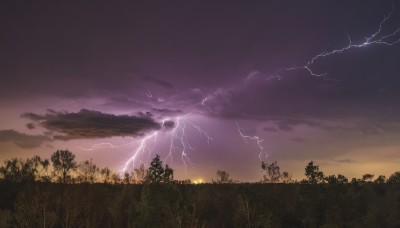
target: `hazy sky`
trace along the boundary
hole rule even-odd
[[[46,158],[57,149],[68,149],[77,155],[78,160],[93,158],[95,163],[119,171],[128,163],[129,170],[159,154],[174,170],[177,179],[215,178],[217,169],[227,170],[234,179],[252,181],[261,179],[260,159],[269,162],[277,160],[282,170],[287,170],[299,179],[303,178],[304,168],[308,161],[313,160],[328,174],[342,173],[349,177],[360,177],[363,173],[388,174],[400,170],[400,41],[400,2],[396,0],[393,10],[391,1],[371,0],[341,1],[262,1],[130,1],[118,2],[102,1],[88,2],[4,1],[0,3],[0,108],[0,160],[16,157],[28,157],[36,154]],[[245,140],[240,134],[254,137]]]

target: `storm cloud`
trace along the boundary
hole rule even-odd
[[[45,141],[49,141],[50,139],[49,137],[41,135],[31,135],[18,132],[14,130],[1,130],[0,133],[0,142],[12,142],[19,147],[25,149],[30,149],[40,147]]]
[[[359,76],[349,74],[336,80],[329,80],[314,77],[300,73],[293,75],[286,75],[280,79],[268,79],[264,74],[251,72],[248,77],[233,86],[216,90],[208,99],[204,108],[211,116],[233,119],[246,119],[274,121],[279,130],[292,131],[293,127],[301,124],[328,129],[327,125],[321,122],[332,120],[345,119],[367,119],[372,122],[383,122],[390,121],[399,122],[400,109],[397,100],[400,96],[400,91],[396,88],[400,84],[400,80],[391,73],[383,74],[379,77],[365,75],[361,82]],[[384,86],[380,81],[392,82]],[[386,72],[384,68],[381,72]]]
[[[158,130],[163,126],[154,119],[150,113],[142,113],[137,116],[108,114],[97,111],[83,109],[76,113],[64,112],[58,112],[50,109],[46,114],[42,115],[31,113],[26,113],[21,116],[32,120],[34,125],[39,125],[54,135],[54,139],[68,140],[73,139],[83,139],[106,138],[116,136],[130,136],[134,137],[141,136],[150,131]]]

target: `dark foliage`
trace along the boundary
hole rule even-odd
[[[200,185],[154,184],[135,185],[113,184],[66,184],[31,182],[27,183],[13,183],[1,181],[0,186],[0,227],[162,227],[398,227],[400,223],[399,215],[400,211],[400,185],[379,185],[372,183],[360,185],[315,185],[293,184],[204,184]]]
[[[138,169],[125,173],[122,179],[120,175],[113,173],[107,168],[100,169],[90,159],[77,164],[74,155],[68,151],[56,151],[51,158],[52,163],[37,156],[24,160],[15,158],[6,160],[0,170],[0,227],[400,227],[400,172],[395,172],[386,180],[386,176],[379,176],[373,181],[374,174],[364,174],[361,179],[353,178],[349,184],[346,177],[340,174],[325,176],[318,166],[311,162],[306,166],[305,172],[307,179],[299,182],[291,180],[290,174],[286,172],[281,173],[276,161],[270,164],[262,163],[261,168],[266,174],[260,183],[242,184],[232,180],[228,172],[217,170],[217,180],[212,184],[193,185],[188,181],[173,181],[173,169],[162,163],[158,154],[152,161],[147,171],[142,163]],[[55,172],[50,177],[48,169],[51,164]]]

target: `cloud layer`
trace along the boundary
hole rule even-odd
[[[158,130],[163,126],[154,119],[150,113],[140,114],[138,116],[120,115],[107,114],[97,111],[83,109],[76,113],[64,112],[58,112],[50,109],[47,114],[41,115],[27,112],[21,116],[32,120],[34,125],[39,125],[48,131],[48,133],[52,135],[54,139],[66,140],[75,139],[84,139],[105,138],[117,136],[130,136],[134,137],[142,135],[149,131]]]
[[[365,74],[362,81],[358,75],[346,74],[346,77],[335,80],[326,80],[302,74],[302,72],[292,75],[286,75],[281,80],[273,79],[267,80],[265,75],[259,72],[253,72],[241,82],[227,88],[220,88],[212,94],[206,102],[204,108],[209,115],[225,118],[274,121],[278,129],[284,131],[291,131],[294,126],[302,124],[314,127],[321,127],[328,130],[329,126],[324,125],[320,121],[330,121],[355,119],[360,120],[368,120],[370,124],[378,122],[383,123],[390,121],[395,122],[400,122],[399,116],[400,110],[398,105],[399,91],[395,85],[399,85],[400,80],[392,74],[382,69],[382,75]],[[273,131],[277,130],[267,128],[266,131]]]
[[[18,146],[19,147],[25,149],[29,149],[38,147],[44,143],[45,141],[49,141],[50,139],[49,137],[41,135],[30,135],[18,132],[14,130],[1,130],[0,133],[0,142],[12,142]]]

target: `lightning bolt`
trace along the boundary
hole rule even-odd
[[[82,146],[76,147],[82,150],[91,151],[98,149],[102,149],[109,148],[114,149],[120,147],[115,145],[114,145],[111,143],[97,143],[99,144],[94,144],[90,147],[89,148],[81,147]]]
[[[188,113],[188,114],[174,118],[175,126],[167,132],[163,129],[154,132],[141,139],[138,147],[134,151],[132,156],[126,161],[121,173],[124,173],[134,166],[138,157],[146,152],[148,153],[148,161],[150,158],[150,156],[154,148],[154,146],[150,146],[151,141],[153,145],[157,144],[157,138],[160,133],[166,133],[163,135],[169,136],[169,148],[168,153],[164,161],[165,162],[169,160],[173,162],[174,154],[179,153],[182,162],[185,168],[185,173],[187,173],[188,162],[193,164],[188,154],[188,150],[195,150],[195,146],[194,148],[189,141],[187,134],[187,130],[190,128],[196,130],[198,133],[206,138],[208,145],[213,140],[208,133],[198,126],[191,121],[190,117],[193,113]],[[163,127],[165,122],[170,120],[172,120],[168,118],[161,121]]]
[[[394,31],[386,35],[382,35],[382,30],[385,24],[391,17],[394,12],[395,6],[394,0],[392,3],[392,8],[389,14],[385,16],[381,22],[380,21],[379,28],[372,34],[364,38],[364,41],[357,43],[353,43],[349,35],[347,33],[347,37],[349,41],[348,45],[339,49],[335,49],[330,51],[324,51],[314,56],[310,59],[304,65],[300,66],[295,66],[287,68],[282,68],[277,71],[274,75],[267,76],[265,80],[269,80],[275,78],[279,80],[282,78],[281,74],[286,72],[298,70],[304,70],[308,72],[312,76],[325,78],[327,75],[327,73],[317,73],[312,70],[312,65],[322,58],[326,58],[333,55],[338,54],[342,54],[353,49],[361,48],[374,45],[378,45],[391,46],[396,44],[400,42],[400,28],[398,28]]]
[[[268,154],[265,149],[262,143],[265,141],[258,136],[252,136],[244,135],[239,126],[238,122],[236,122],[237,128],[240,135],[246,143],[249,143],[249,141],[254,141],[258,147],[260,151],[259,152],[259,157],[260,161],[263,161],[262,156],[263,153],[265,153],[265,159],[269,158],[268,157]]]
[[[184,118],[190,116],[190,113],[186,115],[182,117],[178,117],[176,121],[176,126],[171,132],[171,137],[170,141],[169,152],[165,160],[166,160],[170,159],[172,163],[172,160],[173,154],[178,151],[181,155],[181,159],[183,163],[185,168],[185,172],[187,172],[187,165],[186,160],[192,163],[189,157],[188,156],[187,151],[188,149],[193,150],[196,148],[192,147],[187,138],[185,133],[187,125],[185,120],[184,122]]]
[[[191,126],[197,130],[200,135],[200,136],[204,136],[206,139],[209,146],[211,145],[210,142],[213,141],[213,138],[209,136],[207,132],[201,129],[201,127],[195,124],[191,121],[190,122]]]
[[[206,102],[209,98],[207,97],[203,99],[202,100],[201,102],[202,106],[204,106]]]
[[[158,133],[158,131],[157,131],[141,139],[139,145],[134,152],[131,158],[127,160],[121,172],[123,174],[128,171],[129,168],[132,163],[132,167],[134,167],[136,159],[137,158],[139,154],[144,153],[147,149],[150,155],[151,151],[151,149],[150,151],[147,144],[149,140],[153,139],[155,140]]]

